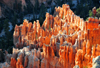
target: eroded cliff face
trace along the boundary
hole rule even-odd
[[[99,26],[100,20],[92,18],[88,18],[90,19],[87,21],[85,21],[81,18],[73,13],[73,12],[67,4],[63,4],[62,7],[55,7],[55,11],[54,16],[53,16],[48,13],[46,13],[46,18],[44,21],[42,26],[40,26],[39,20],[33,22],[35,23],[31,24],[33,23],[26,21],[28,20],[24,20],[23,24],[19,25],[21,26],[16,25],[15,28],[14,34],[13,35],[13,39],[15,47],[14,49],[13,47],[13,53],[11,54],[7,54],[7,52],[5,56],[8,58],[5,61],[7,62],[6,65],[2,64],[0,65],[4,66],[8,65],[11,68],[72,68],[76,65],[77,67],[77,65],[81,68],[86,67],[91,68],[93,61],[92,63],[93,58],[94,58],[100,55],[100,46],[99,39],[100,41],[99,35],[100,31],[99,30],[100,24]]]

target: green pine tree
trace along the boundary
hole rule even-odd
[[[61,0],[57,0],[57,5],[60,6],[61,6],[62,2],[61,4]]]
[[[89,17],[92,17],[93,15],[92,11],[90,9],[89,11]]]
[[[17,12],[19,13],[22,12],[22,2],[21,0],[18,4],[18,8]]]
[[[96,15],[99,19],[100,15],[100,7],[95,11],[97,11]]]
[[[34,8],[36,13],[38,13],[39,5],[39,1],[37,0],[35,0],[35,4]]]
[[[9,20],[7,19],[4,20],[4,25],[3,25],[5,33],[6,35],[8,33],[10,28],[9,27],[9,22],[8,24]]]
[[[71,9],[73,10],[74,3],[73,5],[72,1],[74,0],[68,0],[68,3]]]
[[[14,11],[14,15],[12,19],[12,24],[14,28],[16,23],[17,25],[17,15]]]

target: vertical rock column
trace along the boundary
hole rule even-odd
[[[10,66],[13,68],[16,68],[16,62],[15,58],[11,58]]]

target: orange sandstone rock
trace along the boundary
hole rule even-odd
[[[11,59],[11,67],[12,66],[18,68],[28,67],[29,68],[33,67],[36,68],[72,68],[76,65],[77,65],[81,68],[85,67],[86,66],[89,68],[93,67],[92,66],[92,60],[99,55],[100,55],[100,41],[99,43],[100,37],[100,25],[99,27],[100,20],[92,18],[89,18],[88,21],[85,21],[81,18],[73,13],[73,12],[67,4],[63,4],[62,7],[55,7],[55,11],[53,16],[48,13],[46,13],[46,18],[43,23],[42,28],[38,20],[33,22],[33,25],[30,21],[30,23],[26,20],[24,20],[23,25],[17,26],[16,24],[15,29],[13,36],[14,40],[14,44],[16,47],[17,48],[24,48],[20,50],[15,49],[13,52],[12,56],[17,58],[14,59]],[[27,46],[27,50],[24,49],[25,46]],[[17,59],[18,57],[18,59],[15,64],[15,60],[16,59]],[[39,48],[38,52],[36,49],[38,49]],[[14,60],[14,63],[12,63],[13,62]]]

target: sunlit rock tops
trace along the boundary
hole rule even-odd
[[[46,13],[46,18],[43,23],[41,27],[39,21],[40,20],[35,21],[32,23],[25,19],[21,25],[16,25],[15,28],[13,35],[13,40],[15,47],[14,49],[13,47],[13,53],[11,54],[6,53],[5,57],[7,57],[8,58],[4,61],[8,62],[6,64],[2,64],[0,65],[8,66],[11,68],[73,68],[76,64],[76,67],[82,68],[85,67],[91,68],[93,63],[92,59],[100,55],[100,41],[99,43],[100,37],[100,24],[99,26],[100,21],[99,19],[91,18],[88,19],[88,21],[85,21],[81,18],[73,13],[73,12],[67,4],[63,4],[62,7],[55,7],[55,10],[54,15],[50,15],[49,13]]]

